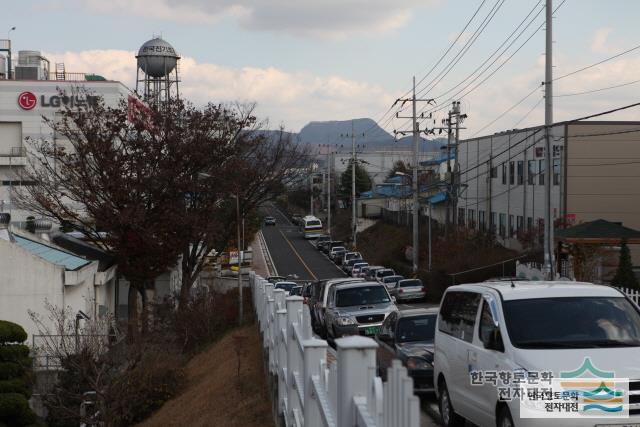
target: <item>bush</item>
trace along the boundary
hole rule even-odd
[[[37,418],[30,408],[26,397],[19,393],[2,393],[0,396],[0,423],[5,423],[11,426],[25,426],[34,424],[37,422]]]
[[[184,373],[181,368],[183,361],[181,356],[165,348],[148,349],[148,348],[137,363],[129,369],[122,372],[113,380],[108,389],[106,398],[108,405],[109,420],[112,425],[131,425],[145,419],[154,411],[158,409],[178,392],[184,381]]]
[[[5,380],[13,378],[22,376],[25,371],[24,367],[17,363],[13,362],[0,362],[0,380]]]
[[[28,346],[21,344],[16,344],[12,345],[0,345],[0,362],[21,360],[25,361],[29,359],[29,354],[30,350]]]
[[[27,340],[27,334],[25,330],[19,325],[5,320],[0,320],[0,344],[11,343],[21,343]]]
[[[28,377],[22,377],[20,378],[14,378],[0,381],[0,396],[4,393],[18,393],[30,399],[31,393],[31,387],[30,382]]]

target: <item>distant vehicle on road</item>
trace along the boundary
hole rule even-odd
[[[383,277],[381,281],[383,283],[384,283],[388,290],[391,292],[391,290],[395,288],[397,282],[404,279],[404,277],[400,275],[388,275],[390,276]]]
[[[289,295],[292,296],[302,296],[302,293],[303,287],[298,285],[298,286],[293,287],[289,292]]]
[[[353,258],[345,262],[343,257],[343,259],[342,270],[346,273],[350,275],[352,269],[354,265],[358,264],[362,264],[365,262],[360,258]]]
[[[264,225],[266,226],[270,225],[275,226],[276,224],[276,220],[274,217],[270,216],[266,216],[264,219]]]
[[[320,249],[319,247],[320,243],[325,242],[327,242],[331,241],[331,237],[329,235],[323,234],[319,234],[313,244],[317,247],[316,248]]]
[[[387,378],[387,371],[394,359],[399,359],[407,369],[409,376],[413,378],[414,384],[414,392],[419,393],[434,392],[433,379],[433,364],[435,328],[438,311],[437,307],[428,309],[416,309],[392,312],[383,323],[379,332],[374,339],[379,345],[376,356],[379,375],[385,382]]]
[[[321,220],[314,216],[309,215],[302,218],[302,230],[304,234],[304,239],[314,239],[318,237],[323,232],[322,224]]]
[[[298,214],[292,214],[291,218],[291,222],[295,225],[299,225],[298,226],[302,225],[302,216]]]
[[[335,246],[330,250],[329,254],[329,258],[334,261],[334,263],[338,264],[341,260],[343,255],[347,252],[346,248],[343,246]]]
[[[287,278],[283,276],[270,276],[266,277],[266,279],[269,283],[274,284],[278,283],[279,282],[286,281]]]
[[[384,269],[380,269],[375,272],[375,277],[374,277],[376,281],[381,282],[384,277],[393,276],[395,275],[395,271],[393,269],[387,268],[382,268]]]
[[[293,282],[289,282],[281,281],[283,282],[279,282],[275,283],[274,289],[280,289],[284,290],[289,293],[290,293],[292,289],[299,286],[297,283]]]
[[[334,339],[347,335],[359,335],[372,336],[379,332],[379,328],[388,315],[398,309],[384,285],[376,282],[341,283],[329,289],[325,315],[325,321],[327,336]]]
[[[382,266],[369,266],[364,276],[366,280],[375,281],[376,281],[376,277],[375,275],[377,271],[386,268]]]
[[[395,287],[390,291],[393,296],[395,296],[398,301],[415,300],[423,300],[426,296],[426,290],[421,280],[419,279],[404,279],[398,281]]]
[[[360,277],[360,273],[362,269],[366,268],[370,265],[366,262],[358,262],[360,263],[356,263],[351,267],[350,272],[352,277]]]

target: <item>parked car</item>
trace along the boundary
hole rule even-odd
[[[392,295],[393,295],[392,291],[396,286],[397,282],[404,279],[404,277],[400,275],[388,275],[390,276],[383,277],[381,281],[385,285]]]
[[[331,250],[335,247],[340,246],[344,247],[344,242],[342,241],[331,241],[325,245],[323,245],[321,251],[328,255]]]
[[[270,226],[275,226],[276,224],[276,220],[274,217],[270,216],[266,216],[264,219],[264,225],[267,226],[272,225]]]
[[[362,255],[358,252],[353,252],[347,251],[343,256],[340,264],[344,266],[347,261],[354,259],[362,259]]]
[[[341,261],[342,257],[347,251],[345,247],[341,246],[337,246],[333,248],[332,248],[330,252],[329,253],[329,257],[334,263],[339,264]]]
[[[352,277],[359,277],[361,269],[367,268],[370,265],[366,262],[360,262],[356,263],[351,267],[350,272]]]
[[[375,281],[376,281],[376,277],[375,275],[377,271],[386,268],[382,266],[369,266],[364,276],[366,280]]]
[[[640,425],[640,371],[637,364],[640,359],[640,309],[624,294],[616,288],[577,282],[543,282],[509,281],[459,285],[449,287],[444,294],[436,324],[434,362],[434,378],[443,424],[447,426],[461,425],[464,418],[480,426],[526,426],[551,425],[555,427],[570,426],[605,426],[618,424],[610,417],[598,417],[598,410],[587,413],[595,418],[583,417],[584,411],[566,419],[556,418],[544,420],[520,417],[521,405],[520,398],[504,401],[498,399],[498,387],[504,387],[501,382],[484,381],[479,385],[472,385],[471,379],[474,372],[498,372],[519,373],[530,379],[547,371],[555,378],[581,376],[597,380],[607,376],[629,379],[629,417],[618,422],[628,426]]]
[[[289,294],[291,296],[302,296],[302,292],[303,288],[302,286],[296,286],[290,289]]]
[[[357,277],[365,278],[367,276],[369,269],[373,266],[368,265],[359,269]]]
[[[421,280],[419,279],[404,279],[399,281],[398,281],[394,289],[390,291],[393,296],[395,296],[398,301],[413,300],[423,300],[426,296],[426,290]]]
[[[301,295],[304,299],[303,303],[307,305],[309,305],[313,290],[313,283],[305,283],[303,286],[302,293]]]
[[[332,279],[322,280],[315,283],[312,300],[312,306],[314,314],[312,316],[312,327],[321,337],[326,338],[325,312],[328,294],[328,290],[333,286],[342,283],[365,281],[360,278],[336,278]]]
[[[289,293],[293,290],[292,289],[299,286],[296,282],[290,282],[282,281],[280,282],[275,283],[274,289],[280,289],[284,290]]]
[[[375,282],[358,282],[354,283],[344,283],[334,286],[329,289],[325,315],[325,323],[328,337],[335,339],[347,335],[359,335],[372,336],[376,334],[386,317],[392,312],[397,310],[394,302],[383,284]]]
[[[353,258],[345,262],[343,257],[343,259],[342,270],[346,273],[350,275],[352,269],[354,265],[359,264],[364,264],[365,262],[360,258]]]
[[[384,277],[393,276],[395,275],[395,271],[392,269],[388,268],[384,268],[375,271],[375,275],[374,277],[376,281],[381,282]]]
[[[320,234],[312,244],[317,247],[318,249],[321,242],[326,242],[331,241],[331,237],[328,235],[326,235],[322,234],[321,236]]]
[[[287,278],[283,276],[269,276],[265,279],[270,283],[275,284],[279,282],[286,281]]]
[[[329,240],[320,240],[316,245],[316,247],[320,252],[327,253],[327,248],[330,246],[328,245],[332,242]]]
[[[433,359],[435,327],[438,313],[438,308],[416,309],[392,312],[384,321],[379,332],[374,338],[379,345],[376,356],[378,370],[382,380],[387,381],[387,370],[394,359],[399,359],[407,369],[409,375],[414,381],[414,392],[418,393],[433,392]]]

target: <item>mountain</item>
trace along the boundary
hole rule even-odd
[[[374,120],[367,118],[354,119],[352,128],[352,120],[338,121],[313,121],[304,126],[297,135],[297,142],[315,146],[322,144],[341,145],[347,148],[351,146],[351,134],[356,135],[356,144],[360,146],[359,151],[366,151],[388,149],[412,149],[412,136],[407,136],[400,138],[396,141],[394,137],[378,125]],[[441,146],[446,144],[446,138],[439,138],[432,140],[421,138],[420,151],[439,151]]]

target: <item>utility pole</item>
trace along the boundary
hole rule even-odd
[[[310,215],[313,215],[313,165],[311,165],[310,168],[309,182],[310,186],[309,185],[310,193]]]
[[[351,124],[352,130],[351,134],[352,146],[352,155],[351,159],[352,177],[352,235],[353,233],[352,241],[353,249],[356,250],[357,248],[357,221],[356,214],[357,216],[356,205],[356,157],[355,144],[354,123],[351,119]]]
[[[546,0],[546,31],[545,74],[545,180],[545,200],[544,223],[544,262],[548,280],[555,280],[554,261],[554,232],[553,217],[551,209],[552,171],[552,162],[551,131],[553,123],[553,92],[552,88],[553,74],[553,61],[552,50],[553,40],[552,25],[553,13],[552,0]]]
[[[242,325],[243,323],[243,294],[242,277],[242,273],[243,251],[241,246],[240,211],[239,193],[236,193],[235,197],[236,199],[236,213],[237,231],[238,263],[238,283],[239,305],[239,324]]]
[[[327,230],[330,237],[331,235],[331,164],[332,154],[329,148],[327,155]]]
[[[451,109],[448,113],[447,126],[447,176],[447,192],[446,207],[445,230],[445,235],[448,235],[448,231],[450,222],[450,215],[451,205],[450,207],[452,188],[452,178],[451,157],[451,153],[452,125],[452,121],[451,119],[454,113]],[[455,106],[455,102],[453,105]]]
[[[413,78],[413,90],[411,99],[398,99],[395,103],[402,102],[402,104],[412,101],[412,117],[402,117],[396,112],[396,118],[408,118],[412,119],[412,130],[408,132],[406,131],[394,131],[394,133],[404,135],[411,132],[413,139],[413,167],[412,184],[413,206],[412,232],[413,236],[412,249],[412,273],[417,276],[419,265],[419,187],[418,183],[419,175],[418,171],[419,165],[419,136],[420,132],[418,119],[430,118],[423,115],[422,113],[420,117],[417,116],[417,102],[421,102],[434,103],[433,99],[416,99],[416,93],[415,75]]]
[[[351,167],[351,194],[352,216],[352,221],[351,225],[352,233],[352,245],[355,250],[357,246],[357,220],[356,197],[356,167],[358,163],[356,149],[356,136],[354,128],[354,121],[351,119],[351,125],[352,129],[351,134],[341,134],[340,137],[350,137],[352,148],[351,158],[349,163]],[[366,135],[362,132],[362,138]]]

